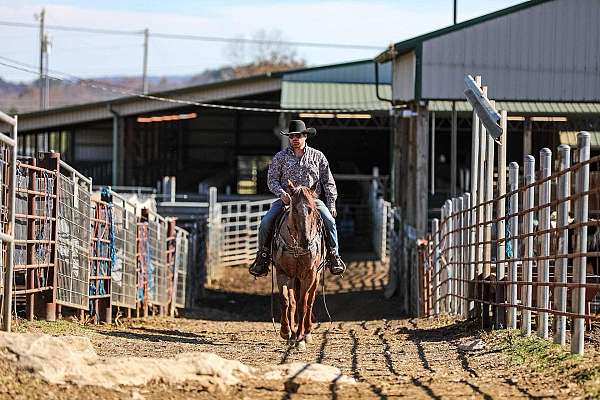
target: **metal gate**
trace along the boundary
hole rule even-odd
[[[85,177],[64,162],[60,160],[60,170],[58,176],[58,191],[57,252],[57,280],[56,303],[66,306],[87,310],[89,305],[89,251],[91,227],[91,193],[92,183],[91,179]]]
[[[17,156],[16,152],[17,134],[17,117],[13,118],[1,112],[0,113],[0,121],[9,125],[11,131],[8,136],[0,132],[0,239],[1,243],[0,268],[0,285],[4,291],[2,306],[2,311],[0,315],[2,319],[2,328],[8,332],[11,328],[11,311],[12,307],[11,300],[12,283],[13,279],[14,249],[15,219],[15,186],[16,166]]]

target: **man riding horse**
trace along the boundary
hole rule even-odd
[[[279,132],[289,138],[289,147],[277,153],[273,159],[268,172],[268,187],[279,199],[273,202],[269,210],[262,219],[259,228],[259,249],[255,260],[249,269],[250,273],[257,277],[266,276],[269,272],[269,266],[271,262],[271,245],[273,226],[285,205],[290,205],[291,198],[288,192],[288,180],[297,186],[316,187],[315,193],[318,198],[323,185],[326,203],[316,198],[316,204],[325,228],[327,253],[325,264],[333,275],[342,275],[347,267],[339,256],[337,231],[335,219],[337,215],[335,204],[337,197],[336,185],[327,160],[322,152],[306,145],[306,137],[313,137],[317,134],[315,128],[307,128],[302,120],[292,120],[289,125],[289,129]]]

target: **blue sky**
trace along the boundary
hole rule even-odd
[[[149,31],[231,37],[249,37],[258,30],[279,31],[284,40],[299,41],[364,44],[384,47],[389,44],[452,24],[452,0],[380,0],[358,1],[342,0],[274,1],[158,0],[92,0],[84,1],[64,0],[48,1],[26,0],[0,0],[0,20],[35,23],[34,14],[45,6],[48,24],[128,30],[140,30],[148,27]],[[140,74],[142,66],[142,38],[135,36],[119,36],[50,31],[52,45],[49,68],[83,77]],[[178,75],[198,73],[207,68],[215,68],[232,62],[225,44],[151,38],[149,50],[149,70],[151,75]],[[0,26],[0,55],[37,66],[38,53],[37,31],[33,29]],[[297,47],[295,52],[311,66],[373,57],[378,53],[374,50],[321,49]],[[458,22],[522,2],[518,0],[458,0]],[[12,80],[32,80],[32,76],[0,65],[0,77]]]

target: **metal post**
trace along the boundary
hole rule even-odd
[[[149,31],[147,27],[145,30],[144,28],[144,42],[143,65],[143,70],[142,85],[143,93],[146,94],[148,93],[148,82],[147,78],[148,72],[148,43]]]
[[[451,168],[450,173],[451,177],[451,195],[455,197],[458,191],[457,188],[457,121],[456,102],[452,101],[451,127],[451,157],[450,155]]]
[[[582,255],[574,259],[574,265],[573,282],[582,285],[586,284],[586,278],[587,228],[586,224],[588,220],[588,195],[586,194],[576,200],[575,213],[575,222],[583,225],[578,228],[576,252]],[[586,290],[583,285],[573,289],[572,302],[573,311],[580,316],[574,318],[573,323],[573,330],[571,342],[571,352],[580,355],[584,353],[584,343],[585,321],[585,294]],[[579,152],[578,163],[588,161],[590,156],[590,136],[588,132],[579,132],[577,139],[577,145]],[[589,163],[579,168],[576,174],[576,193],[581,194],[589,191]]]
[[[558,233],[558,248],[557,255],[566,255],[569,253],[568,244],[569,205],[570,201],[566,199],[570,196],[570,172],[566,172],[558,178],[557,196],[557,200],[561,201],[557,207],[557,228],[563,228]],[[564,346],[566,343],[566,317],[560,315],[554,317],[555,324],[554,331],[554,342]],[[567,283],[567,276],[568,260],[565,256],[564,258],[557,258],[555,262],[555,282],[563,284]],[[554,290],[554,301],[557,311],[566,312],[567,298],[567,287],[557,286]],[[559,171],[565,171],[569,169],[570,165],[570,146],[563,144],[558,147],[560,164]]]
[[[509,166],[509,191],[514,193],[510,196],[509,211],[512,215],[509,219],[509,235],[508,240],[512,251],[508,279],[511,282],[516,282],[518,278],[518,270],[516,258],[518,260],[518,247],[519,219],[518,215],[519,207],[519,193],[517,192],[519,184],[519,166],[516,162],[512,162]],[[508,292],[509,304],[514,305],[508,308],[508,328],[512,329],[516,329],[517,325],[517,309],[513,306],[517,304],[517,283],[512,283],[508,285]]]
[[[538,265],[537,281],[546,286],[538,286],[537,307],[544,309],[549,309],[549,286],[546,285],[549,283],[549,258],[539,260]],[[549,180],[541,184],[539,196],[539,206],[544,208],[539,209],[539,231],[546,231],[550,229],[550,202],[551,182]],[[540,150],[540,179],[545,179],[551,175],[551,166],[552,152],[547,148]],[[548,338],[548,312],[538,312],[537,332],[539,337]],[[540,238],[541,240],[541,257],[548,257],[550,252],[550,233],[543,233]]]
[[[462,197],[458,197],[456,200],[457,211],[456,209],[455,228],[456,232],[455,237],[455,251],[454,276],[454,292],[456,297],[454,302],[455,306],[455,314],[462,314],[461,304],[462,306],[461,292],[462,266],[463,250],[462,252],[463,241],[462,233],[463,225],[463,201]]]
[[[524,210],[527,210],[527,214],[525,215],[524,234],[528,235],[525,239],[525,253],[523,257],[527,259],[523,262],[523,281],[526,282],[523,286],[522,291],[522,300],[524,307],[532,307],[532,286],[526,283],[532,282],[533,256],[533,228],[534,210],[533,212],[535,193],[535,187],[530,187],[525,190],[523,206]],[[524,160],[524,183],[526,186],[532,184],[535,179],[535,159],[532,155],[527,155]],[[531,335],[531,310],[527,309],[523,309],[522,314],[522,322],[521,331],[526,336]]]
[[[450,314],[453,310],[453,293],[452,289],[453,269],[454,262],[453,255],[453,248],[454,244],[453,240],[453,236],[450,232],[454,229],[453,226],[453,214],[455,209],[453,206],[453,200],[447,200],[446,203],[447,216],[446,221],[447,221],[446,225],[447,243],[446,248],[450,250],[447,253],[447,264],[446,268],[447,274],[446,284],[447,292],[446,300],[447,307],[446,311]]]
[[[496,270],[498,282],[504,280],[506,273],[505,259],[506,253],[505,233],[506,225],[506,201],[505,197],[506,191],[506,164],[507,142],[507,111],[501,110],[501,120],[502,134],[499,140],[500,142],[498,150],[498,174],[497,195],[499,199],[497,205],[497,217],[499,220],[497,224],[497,259]],[[497,315],[496,326],[504,328],[506,322],[505,319],[505,308],[501,305],[497,310],[496,317]],[[506,285],[500,285],[497,289],[496,303],[505,303],[506,299],[505,295],[506,289]]]
[[[207,267],[207,282],[210,283],[215,276],[216,260],[218,256],[217,238],[215,234],[217,228],[216,224],[217,208],[217,187],[209,187],[209,204],[208,217],[209,229],[208,236],[209,240],[208,251],[209,251],[208,258],[209,261]]]
[[[439,303],[440,295],[439,279],[440,267],[440,242],[439,221],[436,217],[432,221],[432,232],[433,242],[434,268],[433,291],[432,296],[433,294],[434,315],[439,315],[440,311]]]
[[[46,49],[45,46],[45,10],[43,7],[39,17],[40,19],[39,44],[40,42],[39,65],[39,75],[40,105],[40,109],[44,109],[44,78],[44,53]]]
[[[463,217],[463,243],[465,246],[463,250],[462,278],[461,287],[461,292],[463,297],[462,302],[462,313],[463,317],[468,318],[468,314],[470,309],[468,299],[467,301],[468,293],[468,280],[473,279],[471,278],[472,258],[472,231],[470,225],[472,212],[469,210],[471,206],[471,194],[466,192],[463,196],[463,205],[465,211]]]
[[[470,205],[474,208],[472,209],[469,223],[474,226],[470,226],[470,237],[469,276],[469,280],[473,280],[475,277],[476,266],[478,261],[478,245],[476,244],[478,240],[477,215],[477,207],[479,199],[479,194],[478,187],[480,166],[479,168],[480,140],[480,131],[479,133],[480,123],[479,118],[474,110],[472,114],[472,133],[470,181],[471,185],[471,194]],[[476,76],[474,81],[481,87],[481,76]],[[474,302],[469,300],[469,313],[474,309]]]
[[[485,205],[485,219],[486,225],[484,226],[485,234],[484,259],[484,278],[489,276],[491,274],[492,256],[492,246],[491,242],[492,236],[492,227],[491,222],[493,218],[493,206],[491,202]],[[494,141],[491,135],[486,135],[487,145],[486,165],[485,172],[486,176],[485,181],[485,201],[490,202],[493,198],[494,174]]]
[[[480,120],[479,125],[479,145],[478,188],[478,193],[477,197],[478,203],[477,217],[478,225],[477,229],[478,233],[477,257],[478,261],[476,275],[482,274],[483,268],[483,264],[486,260],[484,258],[484,247],[483,243],[484,239],[484,228],[483,224],[485,220],[485,208],[482,204],[485,200],[485,195],[486,191],[485,186],[485,168],[487,153],[487,130]],[[487,97],[487,87],[482,87],[483,92]]]
[[[16,176],[17,148],[18,116],[14,116],[14,124],[11,130],[13,134],[11,138],[14,142],[12,146],[11,153],[12,158],[10,163],[9,192],[7,216],[9,217],[9,225],[6,234],[10,235],[10,240],[7,244],[5,272],[4,282],[3,315],[2,321],[4,331],[10,332],[12,323],[12,298],[14,270],[14,260],[15,246],[14,242],[15,222],[15,198]]]

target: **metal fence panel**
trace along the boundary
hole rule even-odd
[[[70,173],[67,177],[62,170],[58,177],[59,196],[58,201],[57,246],[57,288],[56,295],[58,304],[83,309],[88,309],[89,293],[89,252],[91,220],[91,181],[82,179],[67,168]],[[61,170],[64,163],[61,162]]]
[[[188,269],[189,257],[188,251],[189,247],[189,237],[188,232],[178,227],[176,227],[176,245],[175,268],[175,275],[174,279],[176,292],[175,293],[175,303],[176,307],[181,308],[185,307],[187,270]]]

